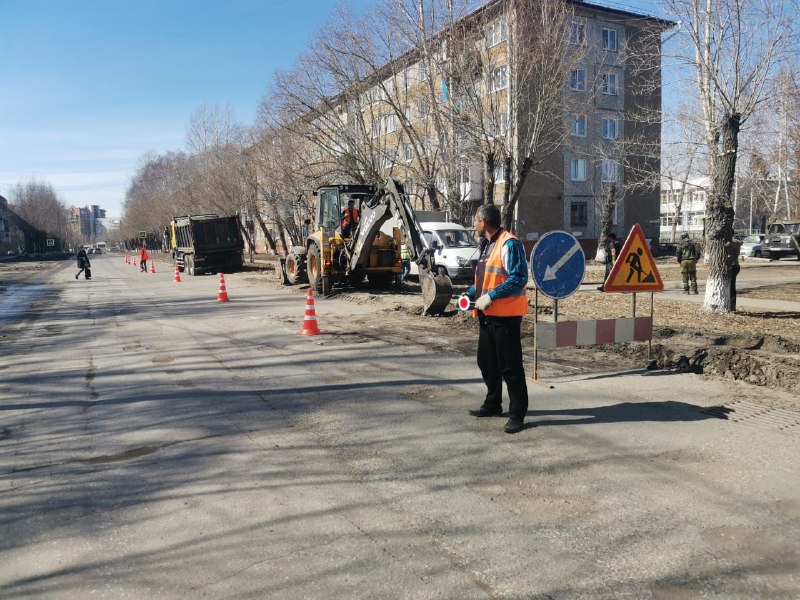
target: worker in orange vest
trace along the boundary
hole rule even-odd
[[[468,411],[474,417],[494,417],[502,415],[502,384],[505,380],[509,400],[508,420],[503,428],[506,433],[517,433],[525,428],[524,421],[528,408],[528,393],[522,358],[521,339],[522,316],[528,313],[526,289],[528,268],[523,245],[519,239],[501,227],[501,212],[495,205],[481,205],[475,214],[474,225],[481,239],[481,252],[476,269],[474,285],[466,292],[475,302],[475,314],[480,321],[477,361],[487,388],[485,400],[480,408]]]
[[[144,246],[141,247],[140,254],[140,270],[143,272],[147,272],[147,260],[150,258]]]
[[[354,232],[359,220],[359,210],[355,206],[354,200],[349,200],[347,208],[343,212],[341,221],[342,237],[347,238],[351,237],[352,233]]]

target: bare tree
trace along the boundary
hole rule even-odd
[[[758,110],[774,100],[774,77],[786,61],[793,47],[795,31],[794,12],[786,2],[763,2],[759,0],[663,0],[668,9],[685,23],[681,48],[686,50],[680,56],[693,70],[705,128],[705,140],[710,152],[711,186],[706,209],[706,251],[709,267],[704,304],[707,310],[726,312],[731,310],[730,287],[732,265],[728,255],[733,233],[734,210],[732,200],[739,149],[739,135],[743,124]]]
[[[17,225],[22,232],[24,237],[22,244],[27,252],[43,252],[47,249],[46,240],[52,238],[62,241],[68,239],[66,212],[63,203],[59,200],[52,187],[49,183],[34,179],[24,183],[18,183],[11,191],[9,195],[9,211],[17,217]]]

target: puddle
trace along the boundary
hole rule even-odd
[[[37,300],[47,293],[49,286],[45,284],[9,284],[0,297],[0,322],[15,320],[25,315]]]

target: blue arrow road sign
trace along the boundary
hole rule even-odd
[[[563,231],[553,231],[547,233],[538,240],[531,253],[530,264],[531,271],[536,287],[546,296],[552,299],[560,299],[570,296],[579,288],[585,274],[585,256],[578,240],[571,235]]]

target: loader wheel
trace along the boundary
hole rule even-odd
[[[291,285],[298,283],[299,273],[299,269],[298,258],[295,254],[290,254],[286,257],[285,264],[285,272],[287,281]]]
[[[308,249],[307,256],[307,269],[309,284],[311,288],[317,292],[323,293],[323,281],[321,255],[319,247],[315,244],[311,244]]]

